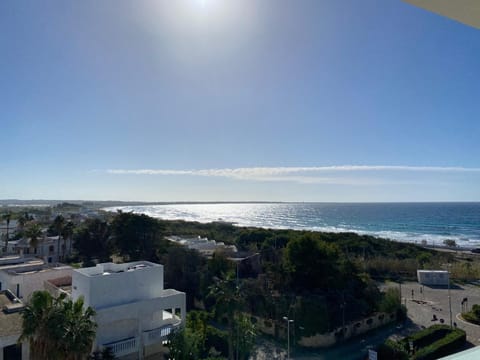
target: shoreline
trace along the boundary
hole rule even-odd
[[[133,213],[143,214],[156,219],[164,221],[181,221],[195,223],[217,225],[226,225],[241,228],[252,228],[278,230],[308,231],[324,233],[333,233],[337,234],[346,233],[354,233],[361,236],[371,236],[389,241],[393,241],[401,243],[413,244],[427,249],[451,252],[466,252],[471,253],[471,249],[480,248],[480,239],[477,244],[462,244],[463,240],[457,240],[457,248],[449,247],[443,244],[443,240],[452,239],[452,236],[437,240],[433,239],[429,239],[426,244],[421,244],[422,240],[426,240],[422,237],[433,237],[442,235],[428,234],[418,235],[423,238],[416,240],[412,239],[404,239],[386,236],[382,236],[381,232],[338,228],[302,227],[278,226],[267,226],[244,224],[238,222],[221,219],[214,220],[208,219],[169,218],[163,218],[159,216],[153,216],[149,211],[137,211],[132,209]],[[123,210],[118,207],[108,207],[99,209],[109,213],[114,213],[118,210]],[[402,233],[408,236],[410,233]]]

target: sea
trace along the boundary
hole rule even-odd
[[[290,229],[332,232],[352,232],[371,235],[398,241],[439,246],[447,239],[455,240],[458,246],[466,248],[480,247],[480,203],[470,203],[215,203],[171,204],[113,207],[105,209],[111,211],[119,210],[149,215],[158,219],[195,221],[203,223],[214,222],[224,222],[239,226],[281,229]]]

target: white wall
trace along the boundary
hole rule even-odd
[[[184,293],[169,289],[163,290],[163,265],[146,262],[135,262],[133,263],[120,264],[104,263],[94,267],[72,270],[72,297],[74,301],[83,295],[86,306],[92,306],[96,311],[95,319],[98,325],[95,346],[101,346],[108,343],[118,342],[130,338],[136,338],[142,344],[144,332],[157,329],[170,324],[178,323],[179,319],[175,317],[163,317],[164,311],[180,310],[180,319],[184,322],[186,315],[186,297]],[[136,264],[144,267],[132,269]]]
[[[72,268],[68,266],[62,266],[64,267],[52,268],[47,268],[43,270],[30,272],[21,274],[17,274],[6,271],[0,271],[0,280],[2,283],[2,290],[8,289],[11,290],[14,294],[24,299],[24,302],[28,300],[32,293],[39,290],[44,290],[44,281],[66,276],[72,276]],[[19,284],[19,294],[17,294],[17,284]]]
[[[449,280],[449,273],[446,271],[417,271],[417,275],[418,281],[421,284],[425,285],[429,285],[448,286]]]
[[[75,299],[83,294],[85,299],[85,304],[94,307],[98,309],[117,305],[141,300],[154,298],[162,296],[163,288],[163,266],[157,265],[131,271],[94,275],[88,275],[86,269],[74,270],[72,277],[72,297]]]
[[[177,291],[177,294],[166,297],[161,297],[102,309],[98,310],[95,318],[98,325],[97,332],[97,344],[101,345],[107,343],[117,341],[131,337],[137,337],[144,331],[152,330],[166,325],[175,323],[179,319],[163,319],[162,314],[163,310],[180,309],[181,313],[180,317],[184,320],[186,315],[185,300],[185,294]]]

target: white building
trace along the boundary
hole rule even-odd
[[[418,282],[423,285],[445,286],[449,286],[449,272],[444,270],[417,270],[417,274]]]
[[[222,251],[226,253],[236,253],[237,249],[235,245],[227,245],[223,242],[218,242],[215,240],[210,240],[207,238],[203,238],[199,236],[195,237],[187,236],[170,236],[165,239],[170,241],[175,242],[190,249],[196,250],[205,256],[212,256],[215,251]]]
[[[57,236],[47,237],[49,236],[42,236],[38,241],[37,245],[33,247],[29,238],[23,238],[19,240],[13,240],[9,242],[8,249],[8,253],[31,255],[42,258],[46,263],[55,263],[63,261],[66,256],[70,255],[72,246],[72,240],[68,238],[60,238]]]
[[[44,263],[41,259],[30,257],[17,256],[0,257],[0,290],[4,290],[8,289],[18,297],[27,300],[34,291],[44,290],[44,282],[48,280],[66,276],[71,276],[72,272],[72,267],[62,265],[58,266],[53,266]]]
[[[98,325],[94,348],[111,347],[116,356],[122,359],[141,359],[152,354],[161,352],[163,348],[162,343],[173,329],[182,325],[186,315],[185,294],[172,289],[164,289],[163,277],[164,273],[162,265],[144,261],[121,264],[103,263],[89,268],[75,269],[72,274],[72,298],[76,301],[79,297],[84,296],[85,305],[94,308],[96,312],[95,319]]]

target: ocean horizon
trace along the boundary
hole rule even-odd
[[[155,205],[120,206],[104,208],[108,211],[124,211],[145,214],[152,217],[165,220],[181,220],[205,223],[220,221],[231,223],[237,226],[282,229],[307,230],[329,232],[352,232],[380,237],[398,241],[438,246],[443,244],[444,240],[455,240],[458,246],[466,248],[480,247],[480,202],[440,202],[388,203],[384,202],[368,203],[258,202],[218,202],[196,203],[175,203]]]

